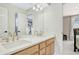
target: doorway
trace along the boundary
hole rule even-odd
[[[66,16],[64,17],[63,18],[63,40],[72,40],[70,39],[71,29],[71,16]]]
[[[78,52],[74,52],[74,34],[73,29],[75,28],[79,28],[79,15],[75,15],[71,16],[67,16],[63,17],[63,34],[67,36],[66,39],[67,37],[66,41],[64,38],[63,43],[63,54],[68,54],[72,55],[75,54],[79,54]]]

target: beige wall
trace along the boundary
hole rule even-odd
[[[69,40],[70,38],[71,26],[71,17],[69,16],[65,17],[63,19],[63,34],[67,35],[67,39]]]

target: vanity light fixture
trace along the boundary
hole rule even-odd
[[[40,7],[40,10],[43,10],[43,7]]]
[[[41,11],[45,8],[52,5],[51,3],[47,3],[43,4],[44,3],[39,3],[33,7],[33,10],[37,11]]]
[[[42,4],[38,4],[34,6],[33,5],[33,10],[37,11],[42,10],[43,10],[43,8]]]

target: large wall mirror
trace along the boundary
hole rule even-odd
[[[42,11],[37,11],[39,12],[32,10],[28,12],[27,15],[27,20],[26,18],[27,22],[27,26],[26,30],[28,34],[33,35],[39,35],[43,34],[44,30],[44,12]]]
[[[44,31],[44,13],[41,11],[38,12],[34,11],[29,11],[29,12],[25,14],[21,13],[15,13],[15,21],[16,19],[15,24],[15,32],[16,32],[18,36],[29,35],[41,35]]]
[[[16,35],[20,36],[25,35],[31,35],[32,33],[32,29],[33,25],[32,27],[33,23],[32,21],[33,15],[31,14],[27,15],[22,13],[16,13],[15,16],[15,29]]]

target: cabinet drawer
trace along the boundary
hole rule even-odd
[[[53,38],[48,40],[47,40],[46,44],[47,46],[52,43],[54,43],[54,39]]]
[[[45,48],[40,50],[40,55],[45,55],[46,53]]]
[[[51,55],[51,45],[47,46],[49,47],[46,47],[46,55]]]
[[[38,45],[31,47],[27,49],[25,49],[14,54],[17,55],[31,55],[36,52],[38,51]]]
[[[40,49],[47,47],[46,46],[46,42],[42,42],[41,44],[40,42]]]

